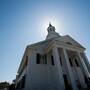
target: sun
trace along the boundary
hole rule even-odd
[[[59,29],[59,24],[57,20],[53,19],[45,19],[43,26],[43,28],[48,29],[46,28],[50,25],[48,24],[51,23],[53,27],[54,26],[57,32]]]
[[[55,30],[57,33],[62,32],[62,23],[59,21],[60,20],[55,17],[48,17],[50,16],[46,17],[40,18],[42,19],[38,21],[43,22],[40,24],[39,22],[39,28],[40,26],[39,32],[41,36],[42,37],[46,37],[48,33],[47,30],[48,26],[49,28],[49,23],[51,23],[51,25],[55,27]]]
[[[52,16],[51,17],[49,16],[45,17],[44,16],[42,23],[43,21],[42,26],[45,31],[48,27],[50,22],[51,24],[51,25],[55,27],[55,31],[59,33],[60,31],[62,34],[63,30],[63,24],[62,19],[61,21],[58,17]]]

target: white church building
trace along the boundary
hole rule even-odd
[[[76,41],[71,37],[69,35],[61,36],[55,31],[55,27],[50,24],[49,25],[48,29],[47,27],[48,35],[47,34],[46,39],[43,41],[32,44],[27,46],[24,54],[20,65],[17,73],[16,80],[15,84],[16,90],[90,90],[90,63],[87,57],[86,56],[85,52],[85,48]]]

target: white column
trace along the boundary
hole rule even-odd
[[[75,82],[72,70],[70,65],[69,60],[66,49],[63,49],[63,53],[64,53],[65,60],[67,67],[70,79],[73,90],[78,90]]]
[[[73,59],[74,63],[75,67],[74,65],[76,72],[76,77],[79,77],[75,80],[79,80],[81,85],[81,87],[86,88],[87,86],[85,82],[84,75],[81,69],[80,70],[80,66],[78,67],[76,66],[75,59],[76,59],[78,64],[80,65],[80,64],[79,60],[77,56],[75,56],[74,61]]]
[[[62,69],[59,58],[58,48],[54,47],[52,50],[53,55],[55,64],[56,65],[59,76],[59,80],[60,84],[57,85],[59,85],[58,89],[61,90],[65,90],[65,87],[63,78],[63,74]]]
[[[90,63],[85,53],[82,53],[84,58],[83,58],[86,65],[87,65],[89,73],[90,73]]]
[[[82,67],[85,74],[87,78],[90,77],[90,75],[88,71],[87,67],[84,62],[84,61],[79,52],[78,53],[78,54],[80,61]]]

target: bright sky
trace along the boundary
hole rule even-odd
[[[84,46],[86,49],[86,53],[88,57],[89,61],[90,59],[90,0],[0,0],[0,81],[7,81],[11,82],[15,77],[17,71],[21,60],[25,49],[26,45],[40,41],[44,40],[46,37],[47,31],[46,29],[49,22],[53,23],[51,24],[55,26],[56,26],[56,30],[60,35],[64,35],[68,34],[69,35]]]

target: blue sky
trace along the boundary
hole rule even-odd
[[[50,22],[56,26],[56,31],[61,35],[65,35],[67,34],[74,38],[77,41],[83,45],[86,49],[86,53],[89,60],[90,60],[90,0],[0,0],[0,81],[7,81],[11,82],[15,77],[16,74],[21,60],[25,49],[26,45],[34,43],[40,41],[44,40],[46,38],[47,32],[46,27],[49,22]]]

